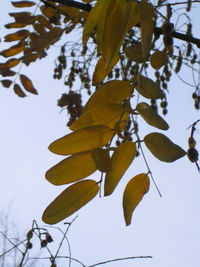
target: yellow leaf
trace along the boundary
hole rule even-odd
[[[161,89],[159,87],[157,83],[156,83],[152,80],[148,78],[141,75],[138,78],[138,82],[136,86],[136,90],[143,96],[146,98],[151,99],[158,99],[163,97],[163,93]]]
[[[97,63],[95,69],[92,80],[92,85],[95,86],[97,85],[104,80],[104,79],[110,72],[117,63],[119,60],[119,54],[117,53],[109,64],[109,66],[106,66],[106,61],[104,57],[101,57]]]
[[[105,24],[102,45],[103,43],[102,51],[103,49],[103,55],[101,55],[105,58],[106,62],[106,71],[110,68],[110,64],[113,60],[118,52],[123,42],[125,35],[129,28],[133,26],[138,23],[136,12],[138,4],[136,1],[128,1],[120,0],[122,1],[115,0],[111,0],[107,9],[107,11],[105,19]],[[135,20],[132,19],[134,18]]]
[[[31,80],[26,76],[21,74],[20,76],[20,80],[25,90],[33,94],[38,94],[37,91],[34,87]]]
[[[166,52],[160,51],[156,51],[151,55],[150,59],[150,63],[153,68],[157,70],[160,69],[160,68],[168,63],[168,54],[167,56]]]
[[[11,2],[13,6],[18,8],[31,7],[35,5],[36,3],[32,1],[18,1],[14,2]]]
[[[76,183],[70,186],[61,193],[45,210],[43,214],[42,219],[45,223],[50,224],[55,224],[61,221],[71,215],[85,205],[94,198],[97,194],[99,190],[99,186],[98,185],[95,181],[91,180],[85,180]]]
[[[127,98],[133,93],[133,89],[129,81],[112,80],[105,83],[96,90],[96,91],[90,98],[83,109],[83,113],[90,110],[90,111],[96,108],[105,104],[112,103],[118,103],[122,102]]]
[[[1,55],[5,57],[8,57],[16,55],[23,51],[24,51],[25,47],[25,43],[23,40],[21,41],[16,45],[13,46],[8,49],[1,51],[0,54]]]
[[[127,227],[131,222],[133,212],[142,199],[144,195],[148,192],[150,182],[148,177],[146,174],[142,173],[142,174],[137,175],[130,180],[127,185],[124,192],[123,197],[123,203],[124,217],[126,224]]]
[[[172,162],[184,156],[186,153],[181,147],[173,143],[169,138],[164,135],[163,134],[154,132],[155,133],[151,133],[145,136],[144,139],[145,144],[150,151],[155,157],[161,161],[168,162]]]
[[[92,158],[91,153],[89,150],[88,152],[84,152],[76,154],[73,155],[63,160],[48,170],[45,175],[46,179],[51,183],[55,185],[61,185],[75,182],[76,181],[80,180],[88,176],[97,170],[96,166]]]
[[[82,114],[79,118],[79,119],[74,122],[70,127],[70,129],[74,131],[83,128],[94,125],[105,125],[111,127],[109,128],[114,128],[115,124],[119,121],[123,113],[123,108],[121,104],[113,103],[108,103],[97,107],[90,110],[90,109]]]
[[[151,45],[153,32],[154,26],[154,8],[152,4],[147,2],[146,0],[142,0],[140,3],[140,25],[141,35],[142,51],[144,58],[148,53]]]
[[[14,33],[10,34],[9,34],[4,37],[5,38],[5,42],[10,42],[24,39],[30,35],[30,32],[27,30],[20,30]]]
[[[84,26],[83,34],[82,39],[83,44],[85,45],[87,42],[89,38],[91,33],[95,27],[98,21],[101,16],[101,14],[105,6],[105,3],[109,1],[110,0],[98,0],[95,5],[90,12],[90,13]]]
[[[102,172],[108,172],[111,167],[111,160],[109,154],[109,150],[100,148],[96,148],[92,150],[92,157],[95,163],[97,169]]]
[[[5,63],[4,63],[7,69],[8,68],[9,69],[14,67],[18,65],[20,62],[20,60],[18,59],[13,58],[9,60]]]
[[[136,146],[133,142],[129,141],[120,144],[114,152],[111,158],[111,168],[106,174],[104,188],[104,195],[107,196],[111,194],[114,190],[118,184],[120,180],[132,162],[136,155]]]
[[[168,130],[169,127],[165,120],[160,116],[157,113],[153,108],[146,103],[142,102],[135,107],[144,120],[150,125],[158,128],[159,129],[164,130]]]
[[[139,63],[143,62],[145,58],[143,57],[142,52],[141,43],[135,43],[134,45],[126,47],[124,51],[126,55],[129,59],[138,63]]]
[[[93,148],[102,147],[107,144],[110,139],[111,139],[113,135],[113,131],[107,126],[100,125],[98,126],[91,126],[71,133],[57,140],[50,144],[49,149],[52,152],[56,154],[64,155],[75,154],[83,151],[92,150]]]

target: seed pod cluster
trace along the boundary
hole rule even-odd
[[[171,56],[173,53],[173,38],[172,34],[174,29],[174,24],[169,22],[169,20],[165,21],[162,27],[163,35],[163,42],[165,46],[165,47]]]
[[[192,95],[193,100],[194,98],[194,105],[195,109],[199,110],[200,106],[200,97],[198,87],[197,89]]]
[[[67,66],[66,58],[65,53],[65,46],[63,46],[62,45],[61,50],[59,57],[57,59],[58,63],[54,69],[54,73],[53,78],[56,79],[61,79],[63,74],[63,70],[65,70]]]
[[[191,135],[188,140],[189,149],[187,151],[187,155],[189,159],[191,162],[195,162],[195,163],[197,162],[199,158],[199,154],[196,148],[195,149],[196,143],[196,141],[192,135]]]

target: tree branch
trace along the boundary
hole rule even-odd
[[[56,3],[58,3],[66,6],[73,7],[90,12],[92,8],[92,6],[88,3],[81,3],[77,1],[71,0],[50,0]],[[194,37],[190,35],[183,34],[175,31],[173,31],[172,34],[173,37],[177,39],[181,40],[195,44],[199,49],[200,47],[200,39]],[[162,28],[160,27],[155,27],[154,29],[154,33],[157,35],[162,35],[163,33]],[[48,6],[50,6],[54,8],[51,4],[48,3],[48,0],[41,0],[41,2],[42,2]],[[138,27],[140,26],[138,25],[137,25]]]

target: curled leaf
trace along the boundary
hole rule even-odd
[[[144,139],[145,144],[150,151],[155,157],[161,161],[168,162],[172,162],[184,156],[185,156],[186,152],[179,146],[173,143],[169,138],[164,135],[163,134],[154,132],[155,133],[151,133],[145,136]]]
[[[95,181],[91,180],[85,180],[76,183],[70,186],[61,193],[45,210],[43,214],[42,219],[45,223],[50,224],[55,224],[61,221],[74,213],[89,202],[90,201],[96,196],[99,190],[99,186],[98,185]]]
[[[127,227],[131,222],[133,212],[142,199],[144,195],[148,192],[150,182],[148,177],[146,174],[142,173],[142,174],[137,175],[130,180],[127,185],[124,191],[123,198],[123,205],[124,217],[126,224]]]

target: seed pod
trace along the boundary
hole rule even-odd
[[[47,241],[46,239],[42,240],[41,239],[41,244],[40,242],[41,248],[46,247],[48,242]]]
[[[33,236],[33,230],[32,229],[28,231],[26,235],[26,237],[29,241]]]
[[[175,73],[178,73],[180,71],[182,64],[182,55],[180,50],[179,49],[179,54],[176,67],[175,69]]]
[[[190,161],[193,162],[197,162],[198,160],[199,153],[198,152],[195,148],[189,148],[187,152],[187,155]]]
[[[28,249],[32,249],[33,245],[29,240],[26,244],[26,246]]]
[[[187,2],[187,6],[186,11],[189,12],[191,10],[192,2],[193,1],[189,0]]]
[[[194,148],[196,144],[196,143],[195,139],[191,136],[190,138],[189,136],[188,142],[189,148]]]
[[[167,36],[171,35],[174,29],[174,24],[169,22],[170,21],[165,21],[162,27],[162,30],[164,35],[169,35]]]

